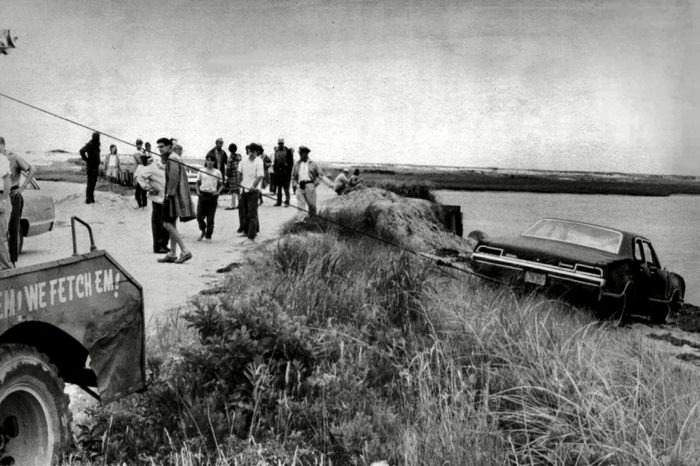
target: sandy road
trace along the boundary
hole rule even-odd
[[[56,225],[53,231],[42,235],[26,238],[18,266],[30,265],[63,258],[72,255],[72,240],[70,228],[70,216],[77,216],[91,225],[97,247],[107,251],[143,285],[147,328],[153,328],[154,323],[176,309],[188,305],[188,300],[200,291],[217,282],[221,276],[215,271],[233,262],[241,261],[245,251],[253,246],[235,232],[238,227],[238,211],[228,211],[224,209],[229,203],[229,195],[221,196],[216,217],[214,234],[211,242],[196,242],[199,232],[196,220],[178,225],[193,255],[193,259],[183,264],[159,264],[156,259],[163,256],[152,253],[150,221],[150,206],[145,210],[137,209],[134,198],[98,190],[95,194],[96,204],[84,204],[84,184],[45,181],[40,183],[42,193],[53,196],[56,204]],[[261,230],[256,242],[260,242],[277,237],[280,225],[301,213],[295,208],[273,207],[273,200],[266,197],[259,211]],[[78,227],[78,252],[89,252],[89,238],[83,227]],[[320,186],[319,197],[321,201],[335,194],[328,187]],[[291,205],[295,205],[294,196]]]

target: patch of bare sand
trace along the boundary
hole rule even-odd
[[[114,193],[97,191],[95,195],[96,203],[88,205],[84,203],[85,186],[81,184],[43,181],[40,185],[42,193],[52,195],[56,204],[56,225],[53,231],[39,236],[26,238],[18,266],[37,264],[70,256],[73,252],[70,225],[70,216],[76,216],[89,223],[92,228],[97,247],[110,253],[143,287],[147,329],[153,329],[156,321],[189,306],[189,300],[203,290],[217,284],[222,275],[217,270],[243,260],[245,252],[256,246],[236,233],[239,223],[237,210],[227,211],[231,196],[221,195],[215,221],[215,229],[211,243],[198,242],[199,232],[196,220],[177,225],[193,255],[193,259],[183,264],[161,264],[155,260],[163,255],[153,254],[150,220],[151,206],[144,210],[137,209],[135,198]],[[273,207],[274,201],[267,196],[259,209],[260,233],[255,242],[259,243],[279,237],[279,226],[301,212],[294,208]],[[78,252],[89,252],[89,238],[84,228],[77,226]],[[319,198],[322,205],[326,198],[336,195],[329,188],[320,187]],[[292,206],[296,202],[292,195]]]

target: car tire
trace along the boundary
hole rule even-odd
[[[677,314],[681,312],[682,308],[682,304],[680,296],[680,291],[676,290],[673,295],[669,307],[670,314]]]
[[[64,391],[63,381],[58,377],[56,367],[50,364],[47,356],[32,347],[15,344],[0,345],[0,464],[27,464],[44,465],[59,464],[62,455],[69,444],[71,437],[70,425],[71,417],[68,407],[69,400]]]
[[[655,324],[664,324],[667,322],[669,315],[674,314],[679,312],[681,307],[679,291],[675,291],[672,296],[671,300],[669,301],[668,305],[664,306],[659,306],[656,311],[652,313],[651,317],[651,322]]]
[[[636,306],[636,287],[634,283],[630,281],[626,286],[623,293],[618,301],[611,302],[606,313],[605,318],[610,321],[616,322],[617,325],[621,325],[627,315],[629,315]]]

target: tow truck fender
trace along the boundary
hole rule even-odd
[[[146,388],[145,363],[145,330],[142,286],[105,251],[96,250],[51,262],[0,272],[0,343],[18,343],[29,344],[46,353],[59,368],[66,382],[96,386],[101,401],[109,402]],[[89,361],[68,361],[62,361],[62,352],[70,352],[78,343],[85,349],[83,360],[89,356]]]

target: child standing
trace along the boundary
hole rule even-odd
[[[113,191],[113,183],[118,182],[119,178],[121,175],[120,161],[117,152],[117,146],[113,144],[110,147],[110,151],[106,158],[105,163],[107,167],[106,176],[110,182],[110,191]]]
[[[216,157],[212,154],[208,154],[205,159],[205,167],[198,174],[196,185],[196,190],[198,195],[197,214],[197,220],[201,233],[198,242],[205,238],[208,243],[213,235],[215,215],[218,203],[218,197],[222,190],[223,185],[221,172],[215,168],[216,162]]]
[[[231,195],[231,200],[230,207],[227,207],[226,210],[233,210],[238,208],[240,193],[240,177],[241,179],[239,164],[242,159],[241,155],[237,151],[237,145],[232,143],[228,148],[231,155],[228,159],[226,171],[227,171],[226,175],[228,187],[228,191]]]
[[[133,174],[133,181],[135,189],[135,198],[139,209],[144,210],[147,206],[147,190],[142,188],[142,186],[137,182],[138,178],[143,176],[148,162],[149,156],[145,154],[139,155],[139,163],[136,168]]]

